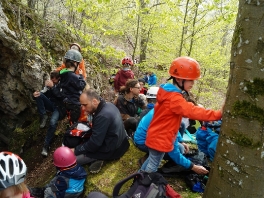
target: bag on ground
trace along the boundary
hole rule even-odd
[[[140,198],[181,198],[181,196],[175,191],[174,191],[162,175],[158,173],[137,172],[118,182],[115,186],[113,192],[113,198],[129,198],[133,197]],[[129,189],[125,192],[119,196],[119,192],[122,187],[125,183],[129,181],[129,180],[133,180],[133,182]]]
[[[83,141],[88,140],[86,139],[91,137],[92,131],[88,123],[81,122],[77,122],[68,128],[65,133],[63,139],[63,145],[66,146],[70,148],[74,148],[78,145],[82,143]]]

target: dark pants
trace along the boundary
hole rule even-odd
[[[48,99],[42,92],[39,97],[36,97],[36,101],[39,114],[42,116],[48,111],[52,112],[51,119],[50,117],[50,122],[46,135],[44,143],[44,146],[49,146],[49,145],[54,137],[59,118],[59,112],[57,108],[53,102]]]
[[[54,110],[50,119],[50,122],[47,132],[44,143],[45,146],[48,146],[54,137],[54,136],[58,122],[59,118],[59,112],[57,108],[54,109],[56,110]]]
[[[54,103],[50,101],[50,99],[46,97],[43,93],[40,93],[40,96],[35,98],[36,99],[37,107],[39,114],[42,116],[47,113],[45,112],[48,111],[53,112],[55,108]]]

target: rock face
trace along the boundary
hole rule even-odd
[[[62,31],[63,27],[56,28],[47,21],[39,18],[34,12],[15,0],[1,0],[0,4],[0,92],[0,144],[7,143],[9,138],[13,137],[12,142],[20,136],[16,133],[22,130],[24,134],[28,132],[27,126],[31,128],[31,124],[39,125],[33,122],[39,117],[37,111],[35,102],[31,94],[36,90],[41,90],[46,79],[49,79],[49,73],[62,63],[62,57],[69,48],[69,43],[76,42],[76,38],[70,34]],[[95,89],[108,101],[112,101],[114,96],[113,91],[108,83],[108,76],[101,74],[100,66],[96,66],[84,58],[90,57],[87,51],[83,56],[86,64],[87,82],[91,88]],[[35,128],[33,133],[37,136],[45,132]],[[97,62],[104,65],[99,54]]]
[[[22,128],[28,126],[34,119],[38,119],[35,102],[32,97],[33,90],[41,90],[46,79],[49,79],[49,73],[58,66],[61,61],[64,54],[68,48],[69,41],[73,40],[72,38],[62,35],[56,29],[46,22],[38,23],[38,19],[36,15],[19,4],[4,0],[0,2],[0,88],[0,139],[0,145],[3,140],[3,136],[9,138],[15,128]],[[97,85],[97,90],[101,86],[103,81],[101,75],[93,70],[92,66],[86,64],[88,80],[88,82],[94,89],[93,85]]]

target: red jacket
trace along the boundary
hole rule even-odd
[[[124,86],[127,80],[130,79],[134,79],[134,74],[132,70],[126,70],[126,71],[121,69],[121,70],[118,71],[115,77],[114,84],[115,90],[118,91],[119,91],[121,86]]]
[[[169,152],[173,150],[173,144],[177,135],[181,122],[183,116],[195,120],[209,121],[218,120],[222,117],[221,111],[207,110],[201,107],[193,105],[194,104],[185,100],[177,87],[171,84],[161,85],[157,95],[157,102],[154,108],[154,115],[147,132],[146,142],[145,142],[148,147],[161,152]]]

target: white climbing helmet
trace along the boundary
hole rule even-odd
[[[0,191],[5,189],[11,186],[16,185],[22,183],[25,179],[27,168],[23,160],[18,156],[10,152],[4,151],[2,152],[0,152]]]
[[[150,87],[147,92],[146,97],[147,98],[154,98],[155,99],[157,95],[157,93],[159,89],[159,87]]]

